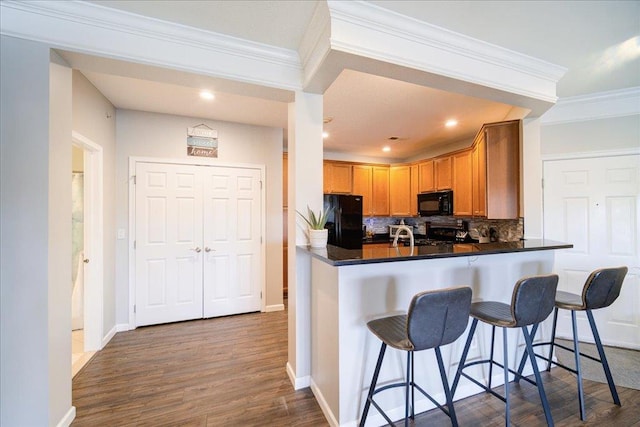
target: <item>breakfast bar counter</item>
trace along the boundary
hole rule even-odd
[[[552,273],[554,263],[554,251],[572,247],[572,245],[548,240],[524,240],[515,242],[472,244],[474,243],[413,247],[385,247],[365,245],[363,249],[349,250],[329,245],[323,249],[297,248],[299,262],[308,266],[309,278],[310,386],[330,424],[336,426],[356,426],[359,420],[379,350],[379,341],[367,330],[366,323],[372,319],[405,312],[412,297],[418,292],[460,286],[471,286],[474,301],[491,300],[509,303],[515,283],[522,277]],[[440,402],[445,400],[433,351],[415,353],[416,381]],[[396,382],[404,376],[404,357],[400,352],[391,351],[381,370],[378,384]],[[459,340],[441,348],[450,383],[455,374],[467,334],[466,331]],[[381,393],[377,400],[393,420],[404,417],[403,391]],[[467,361],[488,356],[491,337],[491,328],[478,327]],[[518,331],[510,331],[509,364],[513,366],[522,354],[524,343]],[[453,400],[479,393],[482,389],[462,378]],[[416,414],[435,407],[425,398],[416,396]],[[488,370],[478,366],[468,371],[477,379],[488,381]],[[367,425],[383,425],[387,422],[373,409],[367,420]],[[541,325],[537,339],[549,339],[550,324],[549,320]],[[494,369],[492,384],[497,387],[503,383],[502,370]],[[496,354],[502,354],[500,340],[496,340]],[[529,363],[524,373],[528,376],[532,371]]]

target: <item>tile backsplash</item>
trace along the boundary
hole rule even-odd
[[[468,223],[468,228],[472,237],[476,238],[477,234],[489,236],[490,230],[494,229],[498,241],[517,241],[524,237],[524,222],[523,218],[511,220],[490,220],[479,218],[464,218]],[[399,224],[402,219],[406,224],[416,227],[428,222],[434,225],[445,222],[449,222],[456,217],[446,216],[440,217],[434,216],[432,217],[409,217],[405,218],[393,217],[363,217],[363,225],[367,226],[367,231],[373,231],[374,234],[389,234],[389,225]]]

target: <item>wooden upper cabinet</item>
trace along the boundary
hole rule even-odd
[[[520,158],[519,148],[520,142],[520,121],[511,121],[495,124],[485,125],[486,159],[486,211],[488,219],[515,219],[519,217],[520,168],[519,164]]]
[[[401,166],[391,166],[389,171],[390,175],[389,182],[389,186],[391,190],[389,199],[390,211],[390,216],[409,216],[413,215],[411,200],[416,198],[411,196],[412,192],[411,181],[411,166],[407,165],[403,165]]]
[[[373,183],[372,174],[372,167],[364,165],[353,165],[353,182],[352,189],[354,195],[359,195],[363,196],[363,216],[373,216],[372,201],[372,181]]]
[[[452,155],[453,171],[453,185],[452,185],[454,200],[453,206],[454,210],[454,215],[468,216],[472,216],[472,150],[465,150]]]
[[[434,160],[428,160],[423,162],[419,163],[418,168],[418,193],[427,192],[435,190],[434,171]]]
[[[324,162],[323,167],[323,181],[324,193],[352,194],[352,165],[348,163],[332,162]]]
[[[389,166],[383,166],[359,165],[353,165],[353,190],[352,194],[363,196],[363,216],[388,216],[390,211],[389,204]]]
[[[411,180],[410,207],[410,212],[412,216],[418,216],[417,195],[419,192],[419,165],[415,164],[410,167],[411,177],[410,182]]]
[[[389,197],[389,166],[372,166],[372,214],[380,216],[390,214]]]
[[[479,133],[474,143],[472,151],[472,174],[473,216],[486,216],[486,200],[487,196],[486,189],[486,143],[483,131]]]
[[[447,156],[445,157],[439,157],[434,159],[434,171],[435,189],[437,190],[452,189],[452,156]]]

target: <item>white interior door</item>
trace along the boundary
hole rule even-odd
[[[261,192],[260,171],[256,169],[248,169],[215,167],[205,169],[204,234],[205,255],[204,270],[204,317],[213,317],[261,310],[261,273],[262,269],[261,244]]]
[[[603,342],[613,345],[640,349],[640,239],[638,233],[638,225],[640,221],[640,155],[549,161],[544,162],[544,238],[568,242],[574,245],[573,249],[556,251],[556,269],[560,276],[559,289],[580,294],[588,274],[594,269],[624,265],[629,266],[629,272],[623,284],[620,297],[608,308],[594,311],[594,316]],[[561,309],[558,324],[558,337],[571,337],[570,312]],[[594,342],[584,313],[578,313],[579,340]]]
[[[135,254],[136,258],[135,285],[136,294],[135,317],[137,326],[193,319],[202,317],[202,300],[203,258],[202,245],[203,205],[201,172],[199,168],[187,165],[148,163],[138,162],[136,166],[135,219]]]

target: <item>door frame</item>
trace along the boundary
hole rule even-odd
[[[181,165],[234,168],[251,169],[256,169],[260,171],[260,177],[261,187],[260,191],[261,199],[260,206],[261,242],[260,249],[261,269],[260,274],[261,312],[266,312],[266,201],[265,164],[259,164],[216,162],[216,160],[203,157],[186,158],[169,158],[139,157],[133,156],[129,158],[128,182],[129,198],[128,202],[129,226],[128,246],[129,254],[128,258],[129,266],[128,270],[129,290],[129,314],[128,318],[129,330],[136,329],[134,311],[136,291],[135,274],[135,252],[134,248],[136,232],[135,213],[135,199],[136,195],[135,174],[137,163],[157,163]]]
[[[84,351],[97,351],[103,349],[103,294],[104,259],[103,249],[104,235],[103,226],[103,148],[99,145],[76,131],[72,131],[72,144],[84,151],[84,225],[85,257],[91,261],[85,265],[84,280],[83,316],[84,320]]]

